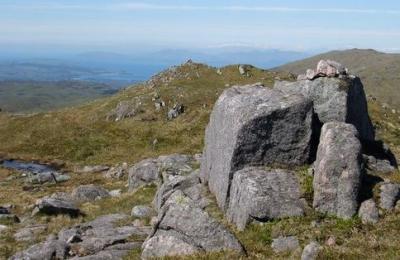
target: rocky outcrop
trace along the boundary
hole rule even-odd
[[[23,251],[19,252],[9,259],[15,260],[26,259],[38,260],[67,259],[123,259],[131,250],[140,248],[141,244],[140,240],[143,241],[150,233],[151,227],[117,226],[118,222],[127,219],[128,215],[118,214],[112,214],[99,217],[93,221],[84,223],[70,228],[61,230],[57,236],[49,236],[47,241],[37,244]],[[134,235],[136,242],[129,242],[129,239]]]
[[[176,118],[180,115],[184,113],[185,109],[185,107],[181,104],[175,104],[172,109],[170,109],[167,115],[168,120],[171,120]]]
[[[225,250],[231,250],[243,252],[243,248],[237,239],[224,227],[200,208],[188,197],[181,191],[177,189],[169,198],[161,210],[158,217],[158,223],[156,223],[154,231],[147,239],[142,246],[142,258],[148,259],[149,258],[170,256],[183,255],[187,255],[204,252],[211,252]]]
[[[282,164],[291,165],[300,165],[309,161],[311,152],[313,115],[312,102],[297,94],[285,94],[265,88],[259,85],[251,86],[236,86],[224,91],[214,106],[206,132],[204,153],[201,168],[201,177],[203,182],[208,183],[211,192],[215,194],[219,207],[224,209],[228,206],[231,181],[235,172],[247,166]]]
[[[375,138],[374,129],[368,114],[367,102],[363,86],[359,78],[353,76],[349,76],[344,78],[336,78],[322,77],[311,80],[303,80],[292,82],[276,81],[274,88],[287,93],[299,93],[310,99],[314,102],[314,108],[320,122],[323,123],[334,121],[344,122],[352,124],[356,127],[362,140],[369,141],[374,141]]]
[[[314,192],[314,198],[313,205],[316,210],[323,213],[333,214],[343,218],[350,218],[357,212],[358,206],[358,197],[361,184],[362,172],[361,163],[362,159],[361,152],[361,145],[359,140],[357,131],[353,125],[340,122],[330,122],[323,126],[317,153],[317,158],[314,164],[314,178],[313,182]]]
[[[236,224],[239,230],[244,230],[246,224],[254,220],[259,221],[264,221],[286,217],[295,216],[302,216],[304,212],[304,205],[300,198],[300,190],[298,180],[294,172],[282,170],[267,170],[260,168],[245,168],[235,173],[232,181],[232,185],[230,195],[229,206],[227,210],[227,216],[228,220]]]
[[[185,155],[175,154],[165,156],[161,156],[157,158],[153,159],[147,159],[140,162],[136,164],[131,168],[129,169],[128,186],[131,191],[143,185],[154,183],[160,183],[165,182],[178,176],[183,176],[188,174],[193,171],[192,166],[194,160],[191,156]]]
[[[119,102],[117,106],[112,111],[107,114],[107,118],[105,119],[112,121],[119,121],[126,118],[130,118],[135,116],[139,113],[141,112],[142,103],[140,99],[136,98],[137,99],[127,101],[123,101]]]

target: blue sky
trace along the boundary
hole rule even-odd
[[[312,1],[276,0],[266,1],[254,0],[248,1],[224,0],[220,1],[212,0],[173,1],[167,0],[150,1],[100,0],[0,0],[0,44],[2,48],[19,46],[37,48],[49,46],[56,48],[111,50],[126,51],[167,48],[203,48],[226,47],[270,48],[290,50],[307,50],[356,48],[372,48],[393,52],[400,52],[400,0],[358,0]]]

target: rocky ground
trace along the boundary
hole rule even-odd
[[[398,258],[400,250],[398,234],[400,221],[400,180],[393,153],[397,153],[396,141],[391,141],[396,135],[391,115],[378,125],[368,114],[367,100],[361,81],[348,73],[344,67],[332,61],[321,61],[315,69],[293,81],[281,81],[277,77],[274,89],[267,88],[261,83],[229,87],[217,96],[207,126],[202,154],[172,154],[150,157],[130,163],[119,162],[111,166],[66,164],[58,163],[56,172],[30,175],[0,167],[0,259],[143,259],[156,258],[221,259],[229,258],[254,259],[307,259]],[[149,112],[143,100],[134,97],[129,103],[116,102],[103,118],[107,124],[123,124]],[[159,84],[168,85],[178,81],[202,78],[198,65],[190,62],[183,69],[179,67],[168,70],[150,80],[147,87],[155,89]],[[167,109],[162,95],[154,95],[151,100],[155,110],[164,111],[165,125],[176,124],[191,113],[191,103],[178,100]],[[237,66],[236,73],[247,81],[256,74],[252,66]],[[164,141],[150,138],[149,148],[156,155],[162,152],[156,148]],[[375,113],[378,107],[370,101],[370,112]],[[220,76],[231,71],[217,70],[214,76]],[[379,138],[388,141],[385,145]]]

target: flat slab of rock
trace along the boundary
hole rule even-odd
[[[201,178],[203,183],[208,183],[211,192],[215,194],[219,207],[224,210],[228,205],[229,191],[234,172],[248,166],[280,164],[289,165],[300,165],[309,161],[311,155],[313,115],[312,102],[299,94],[286,94],[256,85],[251,86],[238,86],[225,90],[216,103],[206,130],[205,145],[201,167]]]
[[[227,212],[227,217],[229,221],[236,224],[239,230],[244,230],[245,226],[253,220],[264,221],[293,216],[302,216],[304,213],[304,205],[300,198],[300,189],[298,180],[295,173],[283,170],[266,170],[262,168],[246,168],[235,173],[232,183],[229,206]]]
[[[400,198],[400,184],[390,183],[386,182],[388,183],[383,183],[380,187],[380,207],[384,209],[389,210],[393,209],[395,207],[396,203]]]
[[[74,189],[71,194],[72,198],[76,201],[81,202],[88,202],[110,197],[110,196],[109,192],[105,189],[99,186],[91,185],[83,185]]]
[[[344,122],[352,124],[357,128],[361,139],[369,141],[374,141],[375,136],[374,129],[368,114],[367,102],[363,86],[360,79],[356,77],[347,77],[344,79],[323,77],[312,80],[303,80],[294,82],[276,81],[274,88],[287,93],[299,93],[310,99],[314,102],[314,108],[319,120],[323,123],[334,121]]]
[[[274,239],[271,245],[272,248],[275,253],[277,253],[288,252],[293,251],[300,247],[297,237],[293,236],[288,236],[290,237],[281,237]]]
[[[53,241],[47,241],[34,245],[23,251],[19,252],[13,256],[8,259],[11,260],[23,260],[27,259],[32,260],[44,260],[61,259],[65,259],[67,255],[67,252],[69,248],[65,242],[51,240]]]
[[[155,230],[152,235],[147,238],[142,247],[142,257],[146,259],[154,257],[160,257],[192,254],[198,252],[212,252],[224,250],[232,250],[244,253],[241,245],[231,232],[230,232],[219,223],[200,208],[195,205],[191,199],[178,190],[169,198],[159,215]]]
[[[15,240],[18,241],[34,241],[38,235],[46,231],[47,229],[47,225],[41,224],[37,224],[39,225],[33,225],[22,228],[17,231],[14,235]]]
[[[357,131],[353,125],[348,124],[341,122],[330,122],[323,125],[317,154],[317,158],[314,164],[314,178],[313,182],[314,192],[314,197],[313,206],[317,211],[334,215],[343,218],[350,218],[357,213],[358,205],[358,197],[361,184],[362,172],[361,165],[362,161],[361,150],[361,145],[359,140]]]
[[[76,217],[80,215],[81,213],[78,207],[72,201],[46,197],[36,201],[35,208],[32,213],[33,215],[39,213],[49,215],[57,215],[62,214],[69,215],[72,217]]]

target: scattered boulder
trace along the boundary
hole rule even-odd
[[[358,215],[361,219],[363,224],[375,224],[378,222],[379,218],[379,212],[375,202],[372,198],[361,203]]]
[[[170,109],[167,116],[168,120],[171,120],[176,118],[180,115],[184,113],[185,109],[185,107],[181,104],[175,104],[171,110]]]
[[[155,212],[154,211],[151,207],[142,205],[137,205],[139,206],[134,206],[131,212],[131,216],[133,217],[140,218],[145,218],[153,216]]]
[[[128,184],[130,192],[131,191],[143,185],[154,183],[158,184],[159,183],[166,182],[178,176],[183,176],[187,175],[193,171],[192,165],[195,161],[191,156],[178,154],[171,154],[173,155],[161,156],[155,159],[147,159],[140,162],[136,164],[131,168],[129,170]]]
[[[61,199],[55,198],[45,197],[36,201],[34,209],[31,215],[35,215],[39,213],[47,215],[57,215],[62,214],[69,215],[72,217],[76,217],[80,215],[81,213],[78,207],[71,201],[67,199]]]
[[[49,172],[41,172],[33,174],[34,173],[30,173],[26,176],[28,176],[27,181],[28,182],[32,184],[36,184],[53,183],[59,183],[68,181],[71,177],[69,175],[60,173],[61,172],[51,172],[47,171]]]
[[[345,122],[354,125],[358,130],[360,138],[364,141],[374,141],[375,137],[374,129],[368,114],[367,102],[363,86],[359,77],[348,77],[344,79],[334,78],[325,78],[311,80],[291,82],[279,81],[275,82],[274,89],[282,91],[286,93],[299,93],[312,100],[314,104],[314,109],[321,123],[325,123],[333,121]]]
[[[116,165],[116,166],[110,168],[104,175],[104,177],[111,179],[120,179],[125,176],[128,175],[128,164],[125,162],[120,165]]]
[[[357,212],[358,206],[358,197],[361,184],[362,173],[361,164],[361,145],[359,140],[357,131],[353,125],[348,124],[341,122],[330,122],[323,125],[317,153],[317,158],[314,164],[314,171],[315,171],[313,183],[314,191],[314,196],[313,207],[318,211],[324,213],[332,214],[345,219],[350,218]]]
[[[196,252],[211,252],[225,250],[232,250],[240,252],[244,252],[242,247],[238,240],[226,229],[219,223],[200,208],[196,206],[193,201],[178,190],[171,195],[159,214],[158,222],[154,231],[147,239],[142,246],[142,258],[147,258],[179,255],[192,254]]]
[[[254,220],[260,221],[264,221],[293,216],[302,216],[304,212],[304,206],[300,198],[300,190],[298,180],[295,173],[283,170],[266,170],[262,168],[244,168],[234,174],[231,187],[229,206],[227,210],[227,217],[229,221],[236,224],[239,230],[243,230],[248,223]]]
[[[225,90],[216,103],[206,130],[205,143],[205,148],[201,165],[201,178],[204,183],[208,182],[211,192],[215,194],[220,208],[225,209],[228,205],[229,192],[234,172],[248,166],[281,164],[290,165],[300,165],[308,162],[311,156],[313,115],[312,102],[297,94],[287,94],[269,89],[259,85],[238,86]]]
[[[72,197],[75,201],[80,202],[88,202],[109,197],[111,197],[110,196],[109,192],[105,189],[99,186],[91,185],[81,185],[73,190],[71,194]]]
[[[121,196],[122,191],[121,189],[117,189],[115,190],[111,190],[109,193],[111,197],[117,197]]]
[[[274,239],[273,240],[271,246],[274,252],[276,253],[289,252],[294,251],[298,248],[300,247],[297,237],[293,236],[289,236],[287,237],[281,237]]]
[[[398,184],[386,182],[387,183],[383,183],[380,187],[380,207],[386,210],[391,210],[395,207],[396,203],[400,198],[400,184]]]
[[[301,260],[313,260],[317,259],[319,253],[322,249],[322,248],[318,242],[312,241],[314,242],[311,242],[307,245],[304,248],[301,256]]]
[[[141,110],[142,103],[140,99],[136,98],[136,99],[128,101],[122,101],[118,103],[117,107],[107,114],[107,118],[106,119],[110,121],[119,121],[126,118],[130,118],[135,116],[142,111]]]

